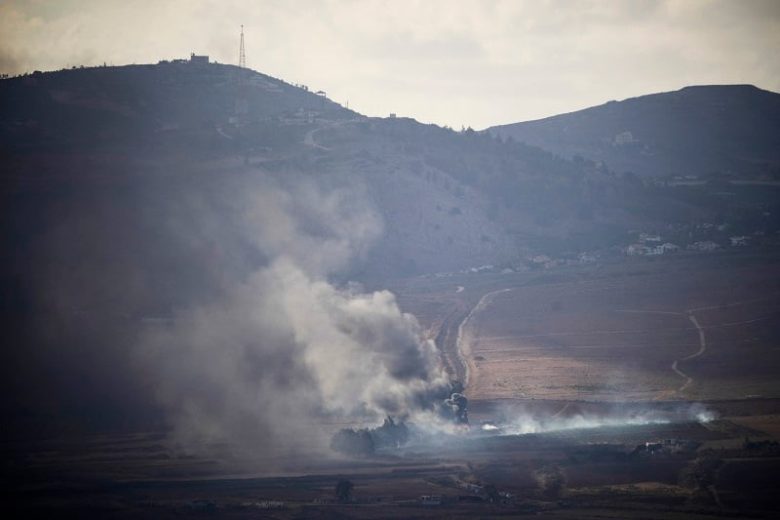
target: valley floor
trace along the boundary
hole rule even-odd
[[[467,385],[467,395],[471,400],[507,399],[638,400],[706,400],[780,398],[780,263],[777,256],[680,254],[675,257],[633,260],[612,264],[503,275],[479,275],[410,281],[398,288],[401,307],[417,316],[438,344],[453,374]]]
[[[775,518],[779,511],[776,477],[780,467],[780,329],[780,255],[691,255],[520,274],[417,278],[398,281],[392,286],[404,311],[413,313],[440,348],[449,370],[466,382],[472,427],[470,434],[434,443],[414,443],[400,451],[364,459],[320,458],[297,454],[273,454],[259,458],[233,453],[227,446],[210,446],[200,457],[185,453],[165,432],[7,443],[2,446],[9,511],[25,518],[48,517],[159,518],[215,516],[233,518],[479,518],[537,516],[562,519],[617,518]],[[482,434],[480,426],[501,421],[527,428],[525,435]],[[333,493],[337,482],[345,479],[355,484],[350,500],[339,502]],[[671,421],[600,422],[611,417],[673,417]],[[538,422],[552,431],[532,430]]]

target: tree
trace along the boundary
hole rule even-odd
[[[336,497],[338,501],[344,503],[349,501],[352,495],[352,491],[354,486],[352,482],[343,478],[342,480],[339,480],[335,487],[335,491]]]
[[[501,497],[497,489],[494,485],[490,484],[486,484],[483,488],[483,493],[489,502],[496,503],[500,501]]]
[[[566,477],[561,467],[554,464],[539,469],[535,473],[535,477],[539,492],[543,497],[551,499],[558,498],[564,489],[566,484]]]

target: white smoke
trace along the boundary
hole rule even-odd
[[[618,415],[603,416],[591,415],[578,415],[561,418],[549,418],[519,417],[504,427],[504,434],[517,435],[581,429],[586,429],[608,427],[633,426],[653,424],[664,424],[672,422],[669,418],[652,413],[644,414]]]
[[[674,410],[668,411],[657,409],[644,409],[640,407],[632,410],[614,411],[606,413],[578,413],[566,416],[539,416],[525,413],[509,414],[511,418],[498,424],[489,423],[483,424],[481,429],[485,432],[497,432],[503,435],[519,435],[583,429],[590,429],[610,427],[620,427],[687,422],[707,423],[715,419],[717,415],[697,403]]]
[[[334,285],[328,277],[342,273],[355,261],[364,258],[372,242],[381,235],[381,224],[364,191],[353,187],[329,186],[291,175],[282,181],[261,177],[233,192],[231,206],[236,215],[233,227],[262,254],[265,262],[246,276],[229,276],[220,297],[209,303],[178,311],[171,325],[147,332],[142,347],[144,368],[153,372],[158,397],[167,410],[181,439],[220,440],[251,450],[274,451],[299,448],[322,421],[337,419],[381,420],[386,414],[398,417],[430,416],[430,397],[449,385],[433,342],[422,340],[421,330],[414,316],[402,313],[390,291],[365,292],[356,284]]]

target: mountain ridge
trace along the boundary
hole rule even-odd
[[[732,85],[692,85],[673,91],[650,94],[606,103],[576,111],[535,120],[490,127],[484,131],[540,147],[569,158],[579,156],[605,163],[618,173],[630,172],[646,177],[707,176],[714,174],[737,176],[772,175],[780,164],[780,94],[749,85]]]
[[[568,159],[547,150],[471,129],[458,132],[406,118],[371,118],[352,112],[320,95],[261,74],[221,65],[202,66],[186,63],[79,69],[0,80],[0,216],[0,318],[7,327],[10,347],[2,352],[2,395],[19,397],[0,403],[0,409],[33,425],[78,421],[79,413],[105,411],[105,401],[113,404],[94,428],[155,422],[143,382],[92,367],[132,364],[132,349],[146,329],[168,323],[179,311],[215,301],[227,286],[241,283],[269,262],[269,253],[256,238],[257,229],[278,230],[279,247],[297,247],[286,238],[297,229],[262,212],[268,185],[286,187],[280,194],[306,224],[306,236],[338,245],[358,238],[351,261],[332,276],[334,283],[358,282],[383,289],[389,280],[423,275],[439,277],[458,272],[521,272],[620,260],[643,235],[659,239],[634,249],[656,255],[704,242],[728,249],[732,236],[757,247],[776,242],[780,212],[774,187],[708,183],[692,186],[665,185],[626,175],[589,158]],[[318,220],[351,209],[368,208],[367,217],[348,219],[336,236]],[[60,391],[42,396],[26,382],[49,376]],[[62,418],[27,414],[41,406]],[[78,355],[62,358],[67,345],[77,346]],[[337,196],[309,196],[313,192]]]
[[[631,96],[621,99],[612,99],[599,104],[587,106],[580,108],[554,114],[526,120],[503,123],[488,126],[481,131],[506,127],[518,124],[523,124],[534,123],[593,109],[616,103],[634,100],[651,96],[656,96],[684,91],[689,89],[710,88],[718,88],[722,87],[726,88],[735,87],[758,90],[772,93],[776,92],[765,89],[762,89],[756,85],[744,83],[735,83],[733,84],[702,84],[688,85],[672,90],[667,90]]]

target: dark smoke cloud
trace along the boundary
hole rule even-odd
[[[421,340],[421,331],[415,317],[401,312],[392,293],[386,291],[366,292],[353,283],[335,287],[328,278],[345,271],[352,262],[365,256],[371,244],[381,236],[382,225],[364,192],[359,188],[289,175],[283,181],[262,176],[232,195],[231,206],[239,209],[234,224],[263,255],[265,262],[246,276],[232,276],[217,299],[176,311],[172,323],[153,327],[145,333],[139,349],[142,371],[152,378],[158,400],[164,406],[181,439],[190,441],[221,440],[251,450],[298,449],[302,433],[309,431],[324,419],[343,418],[377,422],[389,415],[432,425],[440,420],[430,403],[450,387],[433,343]]]

